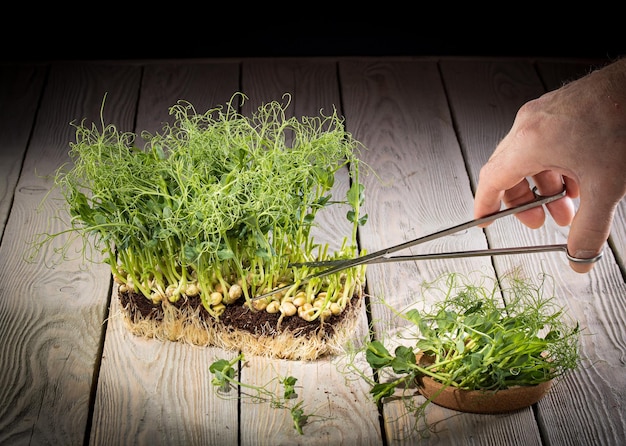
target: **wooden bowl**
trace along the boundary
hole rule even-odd
[[[428,399],[432,398],[432,402],[443,407],[463,412],[486,414],[505,413],[522,409],[538,402],[551,388],[552,380],[532,386],[517,386],[501,390],[465,390],[450,386],[445,387],[439,382],[426,376],[417,379],[417,385],[421,394]],[[428,364],[430,358],[423,358],[418,356],[418,363]]]
[[[534,386],[518,386],[497,391],[487,390],[464,390],[449,386],[441,390],[442,384],[428,377],[423,377],[417,381],[420,394],[427,398],[433,397],[432,402],[440,406],[463,412],[490,414],[512,412],[530,406],[540,400],[550,389],[552,381],[544,382]]]

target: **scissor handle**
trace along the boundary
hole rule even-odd
[[[569,260],[575,263],[582,264],[587,264],[594,263],[601,259],[603,255],[603,250],[599,252],[596,256],[589,258],[581,258],[575,257],[570,255],[567,249],[567,247],[565,244],[565,252],[568,259]]]

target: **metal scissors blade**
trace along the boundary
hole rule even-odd
[[[393,253],[473,227],[490,222],[509,215],[514,214],[552,202],[564,197],[566,193],[565,189],[554,195],[545,196],[539,195],[534,188],[535,198],[529,202],[513,207],[501,210],[492,214],[476,219],[424,236],[359,257],[351,259],[326,261],[295,263],[289,265],[293,267],[307,266],[312,267],[328,267],[327,269],[303,278],[299,283],[306,283],[312,279],[330,275],[345,269],[365,264],[425,259],[510,254],[563,250],[567,253],[567,245],[551,245],[536,247],[530,247],[495,249],[491,249],[475,251],[465,251],[450,253],[444,253],[391,257]],[[285,290],[294,285],[290,284],[255,297],[251,300],[257,300]],[[602,254],[590,259],[577,259],[568,255],[569,260],[587,263],[598,261]]]

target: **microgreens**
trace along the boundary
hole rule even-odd
[[[83,238],[86,250],[92,247],[102,253],[122,291],[139,292],[156,304],[166,299],[174,303],[182,296],[200,296],[205,309],[216,318],[229,305],[243,297],[252,306],[252,297],[266,292],[287,281],[298,282],[315,269],[289,267],[290,263],[358,256],[356,230],[368,217],[359,213],[363,202],[363,185],[359,183],[358,143],[348,133],[336,111],[316,117],[286,118],[287,105],[274,102],[263,105],[250,117],[243,116],[236,109],[237,99],[248,99],[242,94],[237,94],[225,105],[198,114],[191,104],[181,101],[169,109],[175,121],[154,134],[143,132],[144,148],[137,147],[135,134],[120,131],[113,125],[75,124],[76,141],[70,144],[71,167],[57,170],[55,182],[65,198],[70,218],[69,231]],[[311,308],[302,313],[308,321],[329,315],[331,305],[342,311],[364,279],[364,266],[359,266],[289,290],[292,300],[299,291],[304,291]],[[353,224],[351,234],[345,234],[338,252],[329,252],[328,244],[316,243],[311,233],[318,210],[341,203],[351,206],[346,218]],[[345,200],[333,200],[331,194],[336,172],[348,167],[352,182]],[[59,234],[43,234],[35,246],[40,246]],[[317,294],[325,292],[321,305],[313,305]],[[263,300],[256,303],[266,308],[270,302]]]

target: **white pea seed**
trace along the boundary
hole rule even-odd
[[[225,310],[226,308],[224,304],[222,303],[212,307],[212,309],[217,315],[221,315]]]
[[[280,302],[273,300],[267,304],[266,311],[269,313],[276,313],[280,311]]]
[[[332,302],[329,308],[331,312],[333,315],[337,315],[341,313],[342,311],[342,310],[339,304],[335,302]]]
[[[175,293],[177,288],[176,285],[169,285],[166,287],[165,294],[168,298],[173,296]]]
[[[219,292],[215,291],[210,294],[210,298],[211,306],[213,307],[218,305],[221,304],[221,303],[223,299],[223,295]]]
[[[151,293],[151,299],[153,302],[154,303],[158,303],[162,301],[162,300],[166,298],[165,294],[161,291],[160,290],[156,290]]]
[[[297,314],[302,319],[309,322],[313,320],[313,312],[302,312]]]
[[[311,321],[315,310],[313,306],[309,303],[305,303],[302,307],[298,307],[297,313],[298,311],[298,316],[307,321]]]
[[[296,307],[292,302],[286,301],[281,303],[280,308],[281,313],[282,313],[286,316],[292,316],[297,312]]]
[[[191,283],[187,285],[185,293],[186,295],[191,297],[196,296],[199,294],[199,289],[196,283]]]
[[[300,307],[306,303],[306,297],[304,296],[296,295],[297,296],[293,299],[293,303],[296,307]]]
[[[118,289],[120,293],[127,293],[128,291],[128,286],[125,284],[120,284]]]
[[[243,292],[242,287],[238,284],[233,284],[229,289],[228,294],[229,298],[227,303],[231,303],[236,301],[237,300],[241,297]]]
[[[268,301],[265,299],[258,299],[253,301],[252,302],[253,307],[258,311],[260,311],[265,310],[268,305]]]

